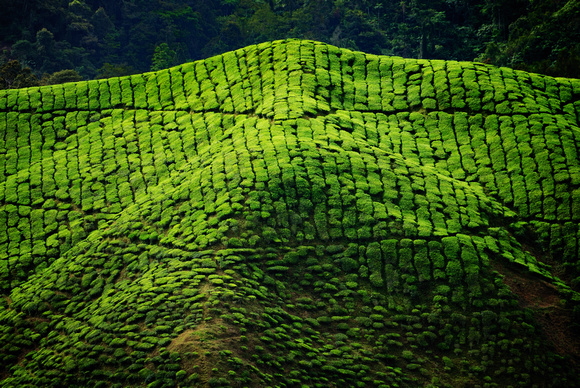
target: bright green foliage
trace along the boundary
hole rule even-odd
[[[550,290],[569,311],[578,310],[580,191],[579,131],[577,114],[565,107],[579,99],[580,88],[569,87],[571,80],[535,76],[479,64],[380,57],[308,41],[281,41],[259,45],[158,72],[104,80],[0,92],[0,373],[3,385],[144,386],[373,386],[476,385],[484,381],[500,386],[577,386],[578,369],[555,351],[529,309],[525,311],[496,270]],[[567,271],[561,280],[545,258]]]

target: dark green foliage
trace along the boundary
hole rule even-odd
[[[39,80],[32,72],[32,70],[28,67],[23,68],[18,60],[10,60],[0,66],[0,89],[15,89],[35,86],[39,85]]]

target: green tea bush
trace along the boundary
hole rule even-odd
[[[576,298],[577,256],[578,175],[576,137],[578,83],[479,64],[395,58],[357,53],[316,42],[278,40],[154,73],[64,85],[0,92],[0,288],[0,345],[4,350],[0,371],[4,385],[177,385],[264,386],[317,385],[376,386],[455,385],[482,379],[487,384],[571,386],[577,371],[563,358],[557,360],[530,313],[522,313],[514,294],[504,283],[543,281],[568,305]],[[542,260],[568,271],[564,280],[556,278]]]

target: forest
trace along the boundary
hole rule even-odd
[[[481,62],[555,76],[580,78],[580,5],[579,1],[513,0],[224,0],[26,0],[22,1],[0,0],[0,88],[5,89],[120,76],[155,70],[216,55],[253,44],[280,39],[295,38],[316,40],[340,47],[369,53],[419,59],[439,59]]]

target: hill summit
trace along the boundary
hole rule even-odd
[[[578,256],[580,209],[580,80],[552,78],[478,63],[407,59],[364,54],[310,41],[275,41],[157,72],[125,77],[0,92],[0,387],[44,386],[256,387],[579,386],[579,301],[580,266]]]

